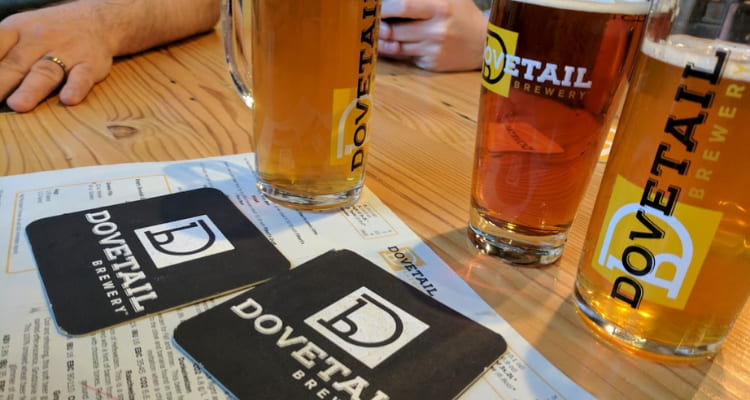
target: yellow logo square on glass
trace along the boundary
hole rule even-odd
[[[490,23],[488,27],[486,46],[484,52],[484,62],[482,70],[483,86],[489,90],[504,97],[508,98],[511,80],[511,75],[506,67],[508,56],[515,56],[518,37],[518,33],[501,28]]]
[[[719,224],[722,216],[720,212],[688,205],[678,202],[671,216],[665,215],[662,211],[640,204],[644,189],[630,182],[621,176],[617,176],[613,191],[595,249],[593,264],[595,269],[611,282],[620,276],[627,276],[639,282],[643,288],[643,300],[677,309],[683,309],[691,293]],[[637,217],[639,210],[649,221],[663,231],[663,236],[659,238],[631,237],[631,232],[649,233],[650,229]],[[628,271],[624,265],[623,254],[629,255],[627,262],[641,272],[648,272],[637,276]],[[644,254],[650,254],[653,264],[648,268]],[[639,251],[628,251],[636,248],[640,247]]]

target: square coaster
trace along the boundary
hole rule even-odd
[[[232,395],[238,398],[311,399],[454,399],[506,351],[506,343],[501,336],[456,312],[351,251],[343,250],[329,252],[270,280],[180,324],[174,332],[174,342]]]
[[[289,269],[290,263],[220,190],[213,189],[199,189],[36,220],[26,230],[52,312],[60,329],[68,335],[80,335],[253,285]]]

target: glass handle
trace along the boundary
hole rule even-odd
[[[224,0],[224,9],[222,15],[222,28],[225,59],[233,84],[244,102],[249,108],[253,109],[252,80],[252,50],[251,46],[252,36],[252,16],[246,20],[244,16],[244,0]],[[252,3],[250,10],[252,14]]]

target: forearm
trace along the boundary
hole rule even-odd
[[[77,0],[71,3],[93,12],[93,16],[100,25],[113,55],[122,55],[131,54],[194,34],[210,30],[217,22],[220,10],[219,0]]]

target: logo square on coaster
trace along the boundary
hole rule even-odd
[[[427,329],[428,325],[399,308],[366,287],[361,287],[353,292],[304,320],[306,324],[370,368],[374,368],[388,357],[403,347]]]
[[[328,252],[181,323],[174,332],[174,344],[231,394],[238,398],[311,399],[316,398],[413,399],[449,400],[458,396],[503,354],[506,348],[504,338],[456,312],[353,252],[342,250]]]
[[[221,231],[211,220],[207,215],[193,217],[133,230],[137,237],[157,268],[163,268],[235,249],[234,246],[229,242]]]
[[[27,234],[55,321],[63,332],[72,335],[83,334],[251,286],[289,269],[289,262],[220,190],[213,189],[199,189],[40,219],[27,225]]]

